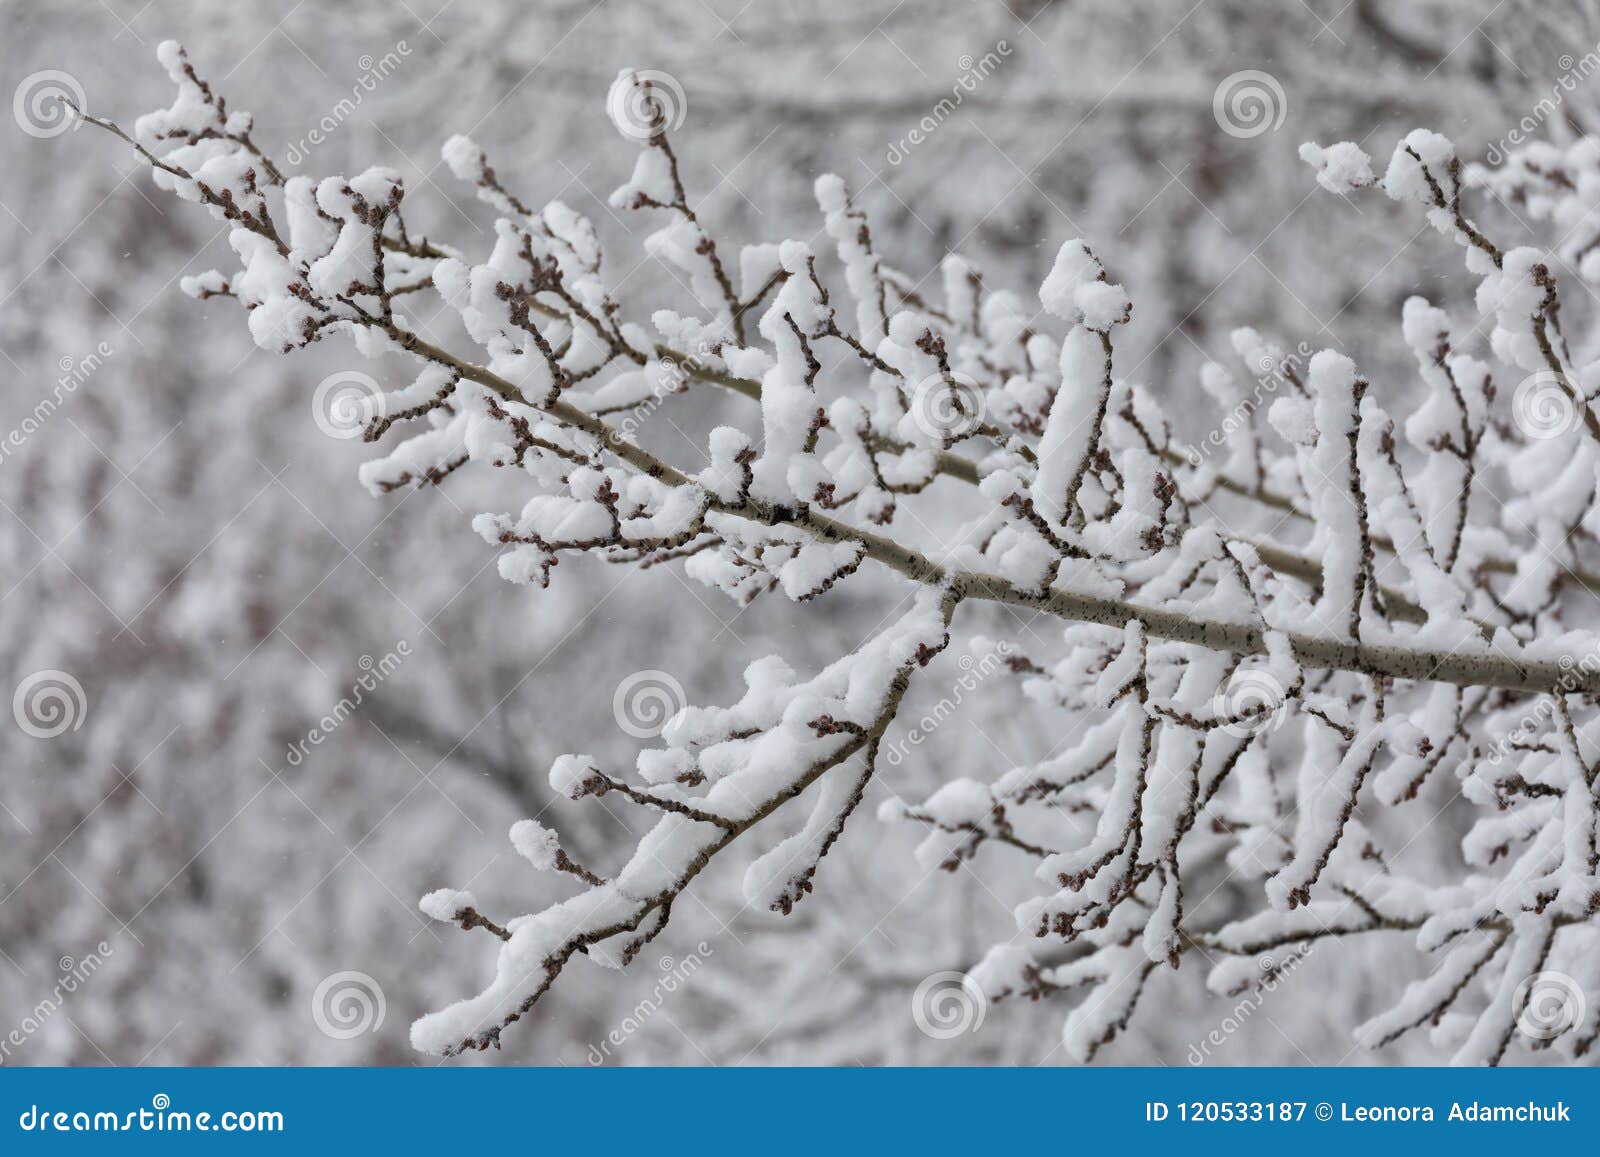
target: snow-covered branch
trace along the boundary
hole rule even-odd
[[[716,236],[694,204],[670,129],[674,110],[646,74],[621,73],[607,107],[637,159],[612,208],[660,216],[643,248],[681,278],[693,307],[637,316],[609,278],[595,225],[561,201],[534,210],[467,137],[446,142],[444,160],[498,216],[489,253],[473,255],[410,234],[397,172],[286,178],[174,43],[159,50],[179,95],[126,134],[162,187],[226,220],[238,268],[185,279],[188,293],[237,300],[258,346],[284,353],[339,335],[368,357],[399,355],[416,376],[358,403],[369,442],[393,438],[359,473],[371,493],[440,484],[463,467],[499,469],[508,508],[473,520],[508,581],[548,586],[561,560],[588,555],[622,565],[682,564],[685,574],[744,603],[772,591],[807,602],[872,569],[898,576],[907,593],[873,639],[807,677],[773,656],[750,663],[738,703],[683,708],[628,773],[573,753],[554,762],[551,786],[573,799],[610,793],[659,817],[620,868],[579,864],[537,823],[510,835],[525,859],[584,884],[569,900],[501,922],[449,888],[424,899],[427,914],[501,939],[493,981],[477,995],[415,1022],[412,1042],[428,1053],[487,1047],[540,1000],[576,955],[621,968],[666,928],[675,902],[734,840],[768,841],[744,879],[749,902],[786,915],[807,895],[878,768],[880,746],[919,671],[938,659],[963,604],[1000,603],[1059,620],[1060,657],[1014,663],[1027,699],[1070,714],[1067,749],[984,782],[965,778],[882,814],[926,825],[925,862],[957,869],[990,842],[1035,861],[1039,893],[1017,906],[1017,939],[994,949],[975,975],[992,998],[1093,989],[1066,1022],[1068,1049],[1085,1060],[1123,1029],[1158,966],[1209,955],[1221,991],[1240,980],[1232,956],[1374,932],[1409,933],[1440,965],[1359,1035],[1377,1046],[1426,1023],[1454,1033],[1460,1060],[1498,1062],[1529,1006],[1526,977],[1555,968],[1598,984],[1595,779],[1600,759],[1600,640],[1562,590],[1594,564],[1600,422],[1591,405],[1600,371],[1574,355],[1551,262],[1534,249],[1498,247],[1464,209],[1462,166],[1449,140],[1418,129],[1398,144],[1382,181],[1356,145],[1304,146],[1319,183],[1339,194],[1377,185],[1464,248],[1477,310],[1495,323],[1486,357],[1465,352],[1470,322],[1414,297],[1398,322],[1418,367],[1415,390],[1370,379],[1353,351],[1317,350],[1302,369],[1253,329],[1233,341],[1250,368],[1278,367],[1292,388],[1230,436],[1217,461],[1183,443],[1157,396],[1235,403],[1241,392],[1224,366],[1156,391],[1118,375],[1119,346],[1137,303],[1086,240],[1062,243],[1033,304],[953,254],[938,269],[941,295],[893,267],[840,177],[815,182],[824,250],[791,238],[737,248]],[[1446,774],[1483,813],[1462,841],[1468,869],[1451,883],[1409,878],[1391,862],[1372,812],[1398,810]],[[692,385],[748,398],[749,423],[712,430],[700,465],[675,464],[633,434]],[[1186,911],[1185,869],[1215,852],[1255,889],[1260,909],[1222,927],[1200,928]],[[954,487],[975,488],[983,512],[936,548],[915,546],[908,511]],[[443,304],[470,341],[459,351],[417,322],[424,296]],[[1595,1041],[1593,1017],[1553,1035],[1578,1052]],[[1494,366],[1523,377],[1506,415]],[[805,818],[785,831],[772,816],[804,797]]]

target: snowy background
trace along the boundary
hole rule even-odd
[[[557,818],[579,858],[604,863],[629,845],[639,817],[554,801],[543,773],[562,750],[629,759],[637,742],[616,725],[612,693],[633,671],[667,670],[696,702],[727,702],[747,661],[774,650],[809,668],[852,648],[882,621],[889,587],[861,583],[807,609],[771,600],[740,609],[666,567],[640,572],[575,562],[546,593],[506,585],[468,523],[480,479],[372,500],[354,482],[365,448],[319,431],[310,395],[355,356],[334,347],[280,360],[176,288],[226,251],[218,225],[158,194],[127,148],[93,129],[24,132],[22,111],[5,128],[0,180],[0,433],[0,649],[7,697],[42,671],[66,675],[68,726],[52,738],[0,726],[0,1034],[7,1064],[417,1063],[405,1033],[414,1017],[480,987],[488,963],[478,942],[418,912],[417,897],[443,884],[474,888],[487,909],[521,912],[550,881],[518,872],[504,832],[522,816]],[[1375,376],[1410,357],[1398,344],[1399,304],[1457,261],[1414,213],[1317,194],[1298,143],[1355,138],[1380,153],[1418,124],[1450,133],[1469,157],[1495,146],[1600,38],[1600,24],[1569,4],[1197,0],[701,3],[304,0],[253,4],[62,0],[0,9],[5,92],[52,70],[71,78],[90,112],[126,123],[170,99],[154,46],[174,36],[233,106],[255,112],[257,141],[293,171],[322,175],[386,163],[405,177],[412,229],[483,247],[493,220],[438,160],[443,140],[470,131],[527,201],[559,198],[594,215],[629,299],[671,305],[682,292],[638,247],[640,223],[601,207],[635,159],[604,118],[606,88],[623,65],[674,76],[687,100],[679,151],[702,216],[721,237],[746,242],[815,234],[814,176],[843,173],[896,266],[921,277],[948,250],[983,255],[989,283],[1035,289],[1062,239],[1086,236],[1139,303],[1119,369],[1175,398],[1239,323],[1316,346],[1359,343]],[[1060,1063],[1059,1012],[1013,1001],[949,1040],[918,1029],[912,992],[931,973],[968,968],[1010,925],[1028,868],[993,854],[953,874],[918,867],[914,832],[874,827],[869,813],[824,864],[816,893],[789,919],[742,906],[736,865],[719,865],[638,964],[619,978],[584,969],[480,1063]],[[1201,970],[1161,971],[1134,1026],[1101,1056],[1106,1063],[1373,1063],[1348,1036],[1422,966],[1407,946],[1378,938],[1306,959],[1249,1013],[1205,991]],[[990,774],[1050,750],[1065,720],[977,693],[873,787],[919,799],[952,774]],[[741,400],[693,395],[669,415],[693,439]],[[348,973],[362,973],[353,1033],[324,1005]],[[1446,856],[1458,837],[1447,802],[1413,853]],[[331,731],[321,723],[372,669],[382,681]],[[1421,1038],[1378,1055],[1388,1063],[1437,1061]],[[1582,124],[1600,89],[1564,94],[1565,114]],[[1510,214],[1496,225],[1509,243],[1536,236]],[[1223,919],[1233,901],[1224,881],[1207,901]],[[1224,99],[1241,82],[1257,108]]]

